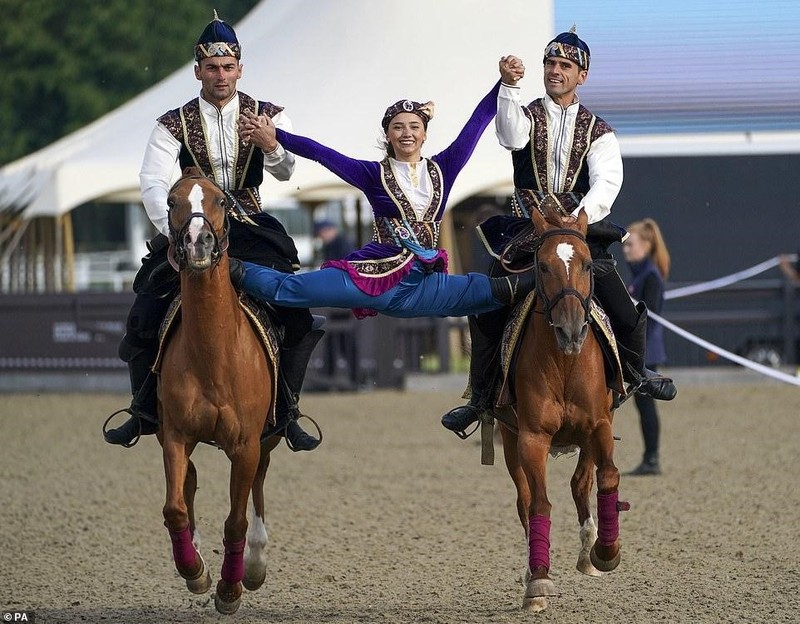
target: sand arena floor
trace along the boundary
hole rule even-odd
[[[682,385],[678,399],[662,406],[662,477],[622,477],[621,498],[632,503],[632,511],[621,515],[622,563],[617,570],[600,578],[585,577],[574,569],[579,544],[577,522],[568,485],[575,457],[550,460],[549,490],[553,504],[552,574],[560,594],[543,614],[520,611],[525,545],[514,507],[514,490],[498,449],[496,466],[480,466],[478,442],[461,442],[439,426],[439,415],[459,400],[455,390],[307,395],[303,400],[304,410],[316,416],[324,429],[325,441],[316,452],[292,454],[283,444],[276,450],[267,480],[269,559],[267,583],[258,592],[246,592],[237,615],[218,616],[209,597],[191,595],[173,569],[167,532],[162,525],[164,482],[159,446],[152,436],[130,451],[103,444],[99,430],[105,415],[126,403],[124,394],[0,394],[0,611],[35,609],[37,622],[184,623],[220,622],[375,623],[552,622],[561,624],[595,622],[797,622],[800,611],[800,546],[798,542],[800,389],[776,383],[739,384]],[[200,482],[197,503],[204,555],[216,582],[221,564],[221,531],[227,508],[228,463],[221,452],[204,446],[195,453]],[[617,465],[624,471],[636,466],[642,449],[635,406],[626,404],[616,415]]]

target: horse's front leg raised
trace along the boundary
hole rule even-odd
[[[166,500],[163,513],[172,543],[173,557],[177,571],[186,581],[187,587],[191,592],[200,594],[208,591],[211,584],[210,575],[203,559],[193,543],[193,528],[184,494],[189,466],[189,455],[191,451],[184,442],[174,439],[169,433],[165,433],[162,443],[163,458],[166,478]]]
[[[246,515],[248,501],[255,474],[259,463],[260,450],[259,439],[255,438],[245,446],[240,446],[235,453],[229,456],[231,463],[230,490],[230,512],[225,522],[224,531],[224,556],[220,579],[216,587],[215,602],[216,609],[223,614],[232,614],[239,608],[242,591],[242,580],[244,576],[244,553],[248,523]]]
[[[589,498],[592,488],[594,463],[590,452],[583,448],[580,453],[576,467],[571,480],[571,490],[577,513],[580,527],[580,536],[581,546],[576,567],[580,572],[592,576],[599,576],[602,574],[591,564],[590,553],[597,538],[597,528],[591,514],[589,502]]]
[[[535,433],[521,430],[519,434],[518,447],[521,465],[528,481],[531,494],[531,503],[528,512],[528,565],[529,573],[523,605],[524,609],[540,611],[547,607],[547,596],[556,595],[554,583],[549,577],[550,561],[550,519],[551,505],[547,496],[546,485],[546,464],[551,442],[551,435],[541,432]]]
[[[592,441],[597,463],[597,480],[598,488],[597,501],[598,537],[590,553],[592,564],[599,570],[605,572],[615,569],[620,563],[619,511],[628,509],[628,504],[618,501],[619,472],[613,461],[614,444],[610,420],[599,426],[594,433]]]

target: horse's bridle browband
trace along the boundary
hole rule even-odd
[[[174,228],[170,216],[173,207],[171,205],[168,209],[168,223],[170,244],[175,249],[175,259],[180,267],[184,267],[186,263],[186,250],[182,242],[185,233],[194,218],[200,218],[207,224],[214,239],[214,246],[212,252],[212,266],[217,265],[229,245],[229,231],[230,227],[227,208],[224,212],[224,220],[222,232],[219,236],[213,225],[204,213],[192,212],[185,220],[179,229]],[[212,179],[202,176],[181,177],[170,190],[169,195],[173,193],[174,189],[182,182],[193,179],[205,179],[218,188],[222,193],[221,189]],[[225,200],[230,201],[224,192]]]
[[[545,239],[555,236],[572,236],[577,238],[585,244],[587,238],[580,232],[566,228],[549,229],[537,237],[534,248],[535,256],[535,262],[534,266],[536,272],[535,289],[537,296],[541,298],[547,322],[552,326],[552,311],[555,305],[563,298],[570,296],[574,296],[578,298],[584,311],[584,323],[588,323],[590,318],[590,306],[594,289],[594,273],[590,272],[590,287],[588,295],[584,297],[576,288],[563,288],[550,300],[543,289],[538,254]]]

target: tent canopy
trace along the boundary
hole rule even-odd
[[[309,136],[349,156],[380,161],[380,120],[387,105],[404,98],[436,102],[435,119],[431,122],[424,154],[433,155],[452,142],[480,99],[499,78],[497,63],[501,55],[513,53],[527,61],[526,93],[537,98],[541,91],[540,54],[552,34],[553,0],[500,0],[492,4],[481,0],[407,0],[403,3],[371,0],[263,0],[235,27],[242,46],[243,75],[238,88],[254,97],[284,106],[296,133]],[[25,218],[60,215],[92,200],[127,197],[138,201],[138,174],[146,142],[158,116],[196,96],[199,86],[189,63],[168,78],[93,123],[32,154],[0,169],[0,207],[23,209]],[[452,191],[451,204],[474,194],[506,191],[512,182],[509,155],[497,144],[490,126]],[[288,183],[267,179],[261,189],[266,204],[287,197],[318,200],[356,192],[315,162],[298,159],[296,171]],[[199,33],[205,24],[187,25]]]

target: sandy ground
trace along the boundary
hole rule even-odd
[[[583,576],[574,569],[578,548],[578,527],[568,485],[575,457],[551,460],[549,475],[553,511],[552,572],[559,593],[545,613],[531,614],[520,610],[525,548],[514,505],[514,490],[499,453],[495,467],[480,466],[478,442],[461,442],[438,425],[439,415],[457,402],[457,390],[307,395],[302,406],[323,424],[326,440],[316,452],[293,454],[283,445],[276,450],[267,483],[269,543],[268,583],[256,593],[245,592],[241,609],[234,616],[218,616],[208,595],[192,596],[173,570],[167,533],[162,524],[164,481],[159,447],[152,437],[130,451],[109,446],[101,441],[100,426],[105,415],[127,401],[122,394],[0,394],[0,611],[35,609],[37,622],[319,622],[323,623],[598,622],[797,622],[800,611],[800,546],[798,542],[800,389],[770,382],[741,385],[683,385],[677,401],[662,405],[662,477],[623,477],[621,495],[633,508],[621,517],[622,565],[600,579]],[[204,554],[216,583],[219,574],[222,523],[227,512],[228,465],[222,452],[203,446],[194,455],[201,476],[198,509]],[[642,449],[635,407],[626,405],[616,414],[617,464],[623,472],[637,464]]]

